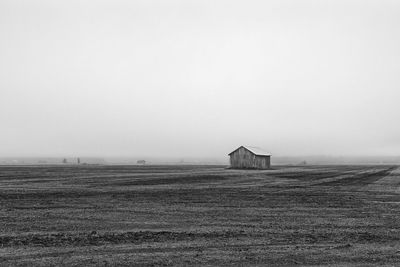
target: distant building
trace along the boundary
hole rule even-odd
[[[146,164],[146,161],[144,160],[139,160],[138,159],[137,164],[144,165]]]
[[[247,169],[269,169],[271,165],[270,162],[271,154],[261,149],[256,147],[245,146],[241,146],[229,154],[230,158],[230,168]]]
[[[64,164],[68,163],[66,158],[64,158],[62,162]]]

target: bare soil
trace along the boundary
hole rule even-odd
[[[265,171],[227,169],[223,166],[0,166],[0,266],[186,266],[190,265],[229,266],[400,266],[400,167],[379,165],[375,166],[281,166]]]

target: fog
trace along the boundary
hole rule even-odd
[[[320,155],[341,156],[400,156],[400,74],[400,1],[319,1],[296,0],[256,1],[127,1],[118,0],[108,1],[42,1],[1,0],[0,6],[0,156],[187,157],[206,157],[223,158],[241,144],[258,146],[278,156]]]

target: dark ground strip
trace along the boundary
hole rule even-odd
[[[57,165],[53,166],[0,166],[0,181],[4,181],[8,180],[15,181],[20,179],[27,180],[44,178],[42,179],[60,177],[60,175],[64,178],[82,178],[86,176],[94,176],[98,175],[103,176],[108,174],[111,176],[121,174],[138,174],[142,173],[147,174],[151,173],[158,174],[173,172],[182,172],[182,173],[194,171],[200,171],[205,169],[209,170],[215,168],[224,170],[224,166],[198,166],[194,165],[176,166],[156,166],[158,165],[140,166],[131,165],[123,166],[109,166],[105,165],[93,166],[74,165],[68,166],[60,166]]]
[[[180,232],[162,231],[158,232],[148,231],[113,233],[112,232],[98,233],[94,231],[87,233],[66,233],[42,234],[31,234],[16,236],[0,236],[0,247],[30,246],[49,247],[72,246],[98,246],[106,244],[123,244],[127,243],[138,244],[156,242],[199,241],[201,240],[208,241],[215,239],[219,239],[227,241],[231,238],[237,239],[241,237],[257,240],[263,240],[265,245],[300,244],[313,244],[318,243],[341,244],[377,242],[396,242],[400,241],[400,236],[398,231],[391,232],[383,231],[376,231],[373,233],[363,230],[350,232],[342,230],[333,232],[319,232],[311,233],[299,231],[278,233],[266,231],[262,233],[247,233],[243,231],[208,232],[204,233],[194,232]]]
[[[90,199],[102,201],[111,200],[121,201],[133,203],[158,203],[162,206],[172,204],[196,204],[222,206],[237,206],[253,208],[254,207],[278,207],[290,205],[301,205],[327,207],[350,207],[359,206],[360,202],[357,198],[351,197],[335,192],[316,190],[310,190],[304,191],[304,186],[287,191],[270,192],[269,188],[249,189],[223,188],[209,188],[205,189],[199,188],[181,189],[183,188],[156,190],[130,191],[80,191],[48,192],[0,193],[0,200],[5,201],[19,201],[16,203],[30,203],[29,207],[34,203],[40,206],[49,206],[47,201],[56,202],[63,204],[67,203],[71,200],[75,202]]]
[[[138,244],[146,242],[162,242],[185,241],[200,239],[221,238],[227,238],[243,236],[245,232],[231,232],[233,231],[200,233],[194,232],[178,232],[162,231],[158,232],[146,231],[133,232],[115,233],[108,232],[100,234],[95,231],[88,233],[59,233],[44,235],[46,234],[32,234],[17,236],[0,236],[0,247],[17,246],[41,246],[45,247],[60,246],[79,246],[111,244],[133,243]]]
[[[154,185],[177,184],[183,184],[200,183],[217,181],[226,180],[227,178],[222,176],[216,175],[198,175],[194,176],[174,177],[160,178],[136,179],[132,180],[118,181],[112,181],[106,184],[107,185],[125,186],[144,185]]]
[[[274,177],[281,178],[290,179],[294,179],[302,181],[311,181],[329,178],[335,177],[342,174],[341,172],[333,172],[335,171],[329,172],[321,172],[313,171],[309,171],[304,173],[299,174],[299,173],[279,174],[274,175]]]

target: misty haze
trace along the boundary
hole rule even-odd
[[[393,1],[253,1],[246,2],[232,1],[107,1],[6,1],[0,5],[0,76],[1,156],[18,156],[163,157],[205,157],[226,160],[228,151],[242,144],[263,147],[278,156],[320,155],[337,156],[398,156],[400,148],[400,128],[397,116],[400,112],[398,103],[400,78],[398,71],[400,59],[399,4]]]

